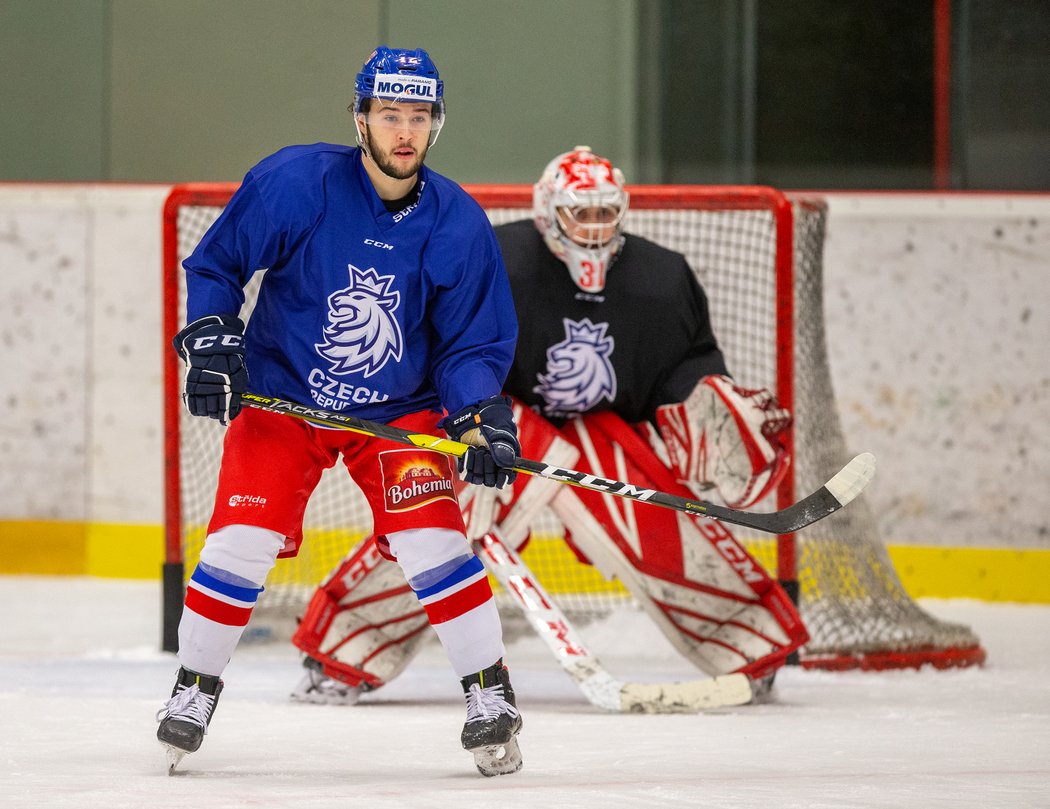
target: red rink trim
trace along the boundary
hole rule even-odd
[[[234,606],[211,597],[193,588],[187,588],[185,604],[186,608],[207,619],[229,626],[245,626],[248,622],[253,609]]]
[[[424,606],[431,625],[443,623],[458,617],[483,604],[493,598],[491,587],[487,577],[483,577],[472,584],[440,600]]]

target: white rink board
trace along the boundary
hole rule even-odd
[[[825,301],[831,371],[848,445],[872,451],[879,460],[879,473],[868,494],[886,541],[914,544],[1050,548],[1050,514],[1045,507],[1045,483],[1050,477],[1050,362],[1045,355],[1050,342],[1050,197],[1030,195],[829,194],[829,222],[825,248]]]
[[[0,352],[5,417],[0,440],[0,455],[20,462],[0,464],[0,520],[59,520],[149,524],[162,522],[161,326],[161,210],[169,187],[157,185],[0,185],[0,320],[3,330]]]
[[[850,451],[872,450],[878,458],[880,472],[868,492],[886,542],[1003,547],[1050,547],[1044,483],[1050,476],[1050,427],[1050,364],[1038,354],[1050,341],[1050,197],[1043,195],[829,194],[830,216],[825,256],[825,305],[833,381]],[[0,453],[19,462],[0,465],[0,520],[57,520],[160,525],[162,517],[161,353],[167,348],[160,333],[160,221],[166,186],[1,184],[0,189],[0,355],[5,422],[0,431]]]

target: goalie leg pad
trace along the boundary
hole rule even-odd
[[[292,640],[293,644],[320,665],[324,675],[352,687],[378,688],[398,675],[408,664],[429,637],[427,618],[398,565],[387,562],[381,556],[375,542],[369,537],[350,553],[315,592]]]
[[[614,572],[681,653],[708,674],[717,675],[738,671],[754,675],[777,669],[791,652],[809,639],[799,617],[786,595],[721,523],[580,489],[563,489],[551,507],[571,532],[575,543],[601,570]],[[636,432],[612,413],[598,413],[570,422],[563,432],[582,450],[577,469],[604,477],[631,481],[660,490],[689,495]]]

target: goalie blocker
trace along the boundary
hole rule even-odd
[[[469,486],[460,494],[470,538],[475,541],[497,525],[507,546],[520,551],[528,541],[529,528],[544,507],[550,507],[566,527],[566,540],[581,559],[595,565],[606,577],[617,576],[679,652],[711,677],[738,672],[755,679],[767,678],[809,639],[800,617],[785,592],[741,546],[723,523],[574,487],[560,487],[536,477],[520,475],[509,493]],[[352,702],[359,691],[376,688],[396,677],[410,661],[427,635],[426,618],[396,566],[382,561],[382,540],[368,539],[356,548],[317,590],[292,642],[317,664],[308,669],[292,697],[319,702]],[[515,402],[523,455],[601,476],[626,478],[654,488],[690,496],[645,438],[610,411],[573,419],[560,430]],[[332,688],[332,679],[351,689]]]

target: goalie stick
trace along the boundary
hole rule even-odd
[[[643,683],[625,682],[615,679],[584,644],[573,627],[536,579],[521,557],[496,534],[491,532],[474,541],[475,549],[488,570],[511,596],[517,606],[591,704],[611,712],[658,713],[695,713],[704,710],[746,704],[753,696],[749,678],[743,674],[732,674],[690,681],[667,683]]]
[[[512,469],[519,472],[652,504],[698,516],[748,527],[771,534],[793,533],[836,511],[854,499],[875,475],[875,457],[866,451],[855,457],[819,489],[785,509],[770,513],[747,512],[699,500],[694,500],[620,481],[606,479],[570,469],[565,469],[519,457]],[[241,396],[242,404],[266,411],[292,416],[318,425],[343,429],[404,444],[433,450],[459,458],[467,451],[468,445],[448,439],[412,432],[393,426],[320,409],[279,398],[244,392]]]

